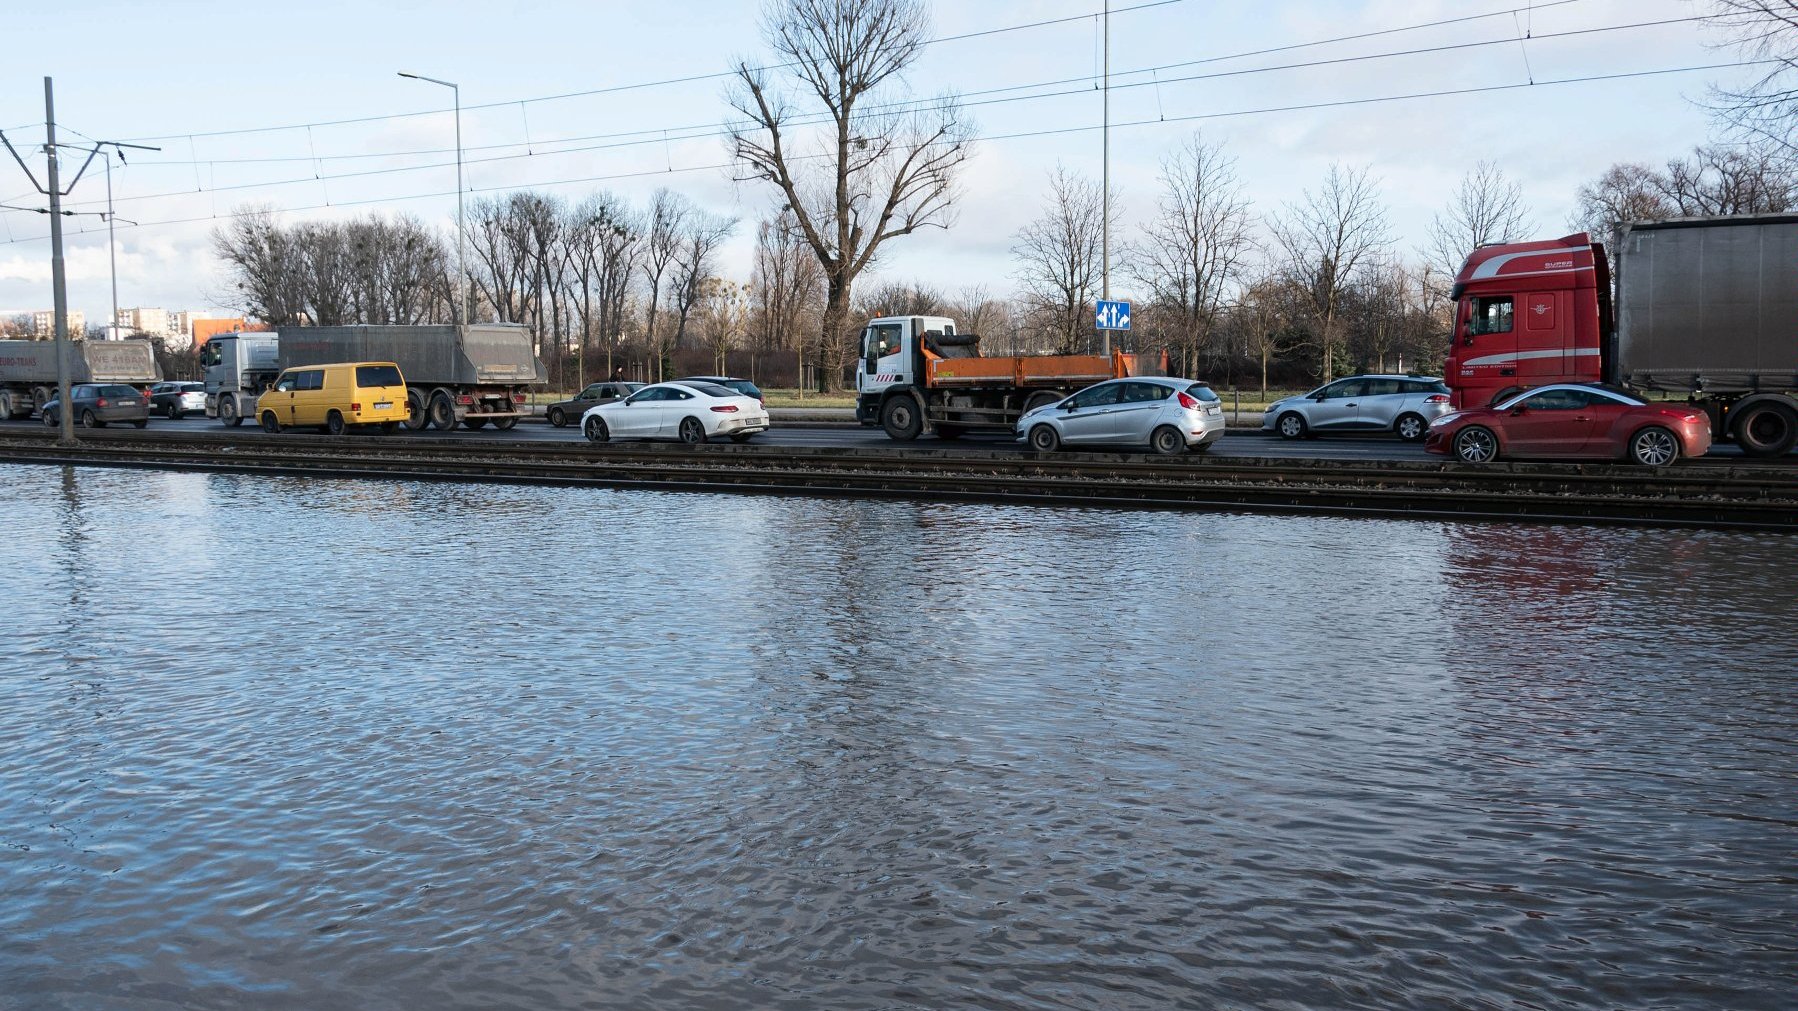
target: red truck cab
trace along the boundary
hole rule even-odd
[[[1451,388],[1454,408],[1484,407],[1511,391],[1558,382],[1600,382],[1606,377],[1607,348],[1612,330],[1611,287],[1605,252],[1584,232],[1554,240],[1488,245],[1475,249],[1461,269],[1454,284],[1455,322],[1443,375]]]

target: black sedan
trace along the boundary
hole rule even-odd
[[[546,418],[552,426],[561,427],[578,420],[590,408],[597,405],[616,401],[643,387],[642,383],[622,381],[592,383],[574,398],[550,404],[546,411]]]

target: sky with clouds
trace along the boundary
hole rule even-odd
[[[722,73],[739,62],[772,62],[758,27],[760,4],[720,0],[498,4],[465,0],[318,0],[312,3],[66,0],[9,10],[7,60],[0,67],[0,128],[43,181],[43,76],[53,76],[61,141],[121,140],[161,147],[113,168],[120,305],[224,310],[227,288],[209,234],[243,205],[272,206],[288,221],[406,212],[454,235],[455,145],[448,90],[397,76],[403,70],[460,84],[465,172],[472,197],[536,187],[574,201],[603,188],[641,205],[663,185],[742,223],[724,259],[726,274],[747,275],[754,224],[773,203],[767,186],[734,181],[720,129],[731,119]],[[1710,84],[1744,80],[1742,68],[1657,73],[1736,61],[1697,21],[1702,2],[1672,0],[1112,0],[1111,168],[1120,245],[1155,204],[1160,159],[1197,131],[1226,148],[1258,213],[1274,213],[1316,186],[1332,164],[1369,168],[1385,200],[1397,250],[1411,255],[1465,173],[1480,160],[1496,161],[1523,189],[1537,234],[1565,234],[1577,187],[1617,161],[1665,162],[1714,137],[1702,103]],[[1096,180],[1102,170],[1098,0],[931,2],[933,38],[907,76],[908,98],[958,93],[982,137],[965,169],[952,224],[891,242],[877,273],[949,291],[1010,292],[1014,234],[1043,210],[1048,174],[1059,164]],[[95,166],[69,197],[66,248],[71,306],[101,320],[109,300],[104,177]],[[46,308],[51,304],[48,218],[29,211],[0,211],[0,311]],[[43,206],[23,170],[0,153],[0,205]]]

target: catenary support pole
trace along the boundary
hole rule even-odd
[[[63,242],[60,183],[57,159],[52,78],[46,75],[44,82],[46,109],[46,143],[49,204],[51,223],[53,309],[57,364],[59,435],[59,445],[74,445],[72,414],[70,409],[71,385],[69,370],[71,349],[67,331],[67,302]]]
[[[1109,194],[1109,0],[1105,1],[1104,8],[1103,33],[1103,72],[1102,179],[1102,259],[1101,300],[1111,299],[1109,285],[1109,245],[1110,227]],[[1110,330],[1101,329],[1102,353],[1108,358],[1111,353]]]

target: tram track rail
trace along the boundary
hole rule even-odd
[[[482,437],[421,439],[364,435],[335,438],[294,433],[272,438],[247,432],[86,431],[74,447],[61,446],[50,431],[0,432],[0,462],[130,467],[293,476],[420,480],[802,495],[859,496],[1057,506],[1311,513],[1456,520],[1516,520],[1707,528],[1798,530],[1798,468],[1754,464],[1648,469],[1611,464],[1503,463],[1476,467],[1439,461],[1272,460],[1201,456],[1166,458],[1114,453],[1069,453],[1044,456],[975,446],[852,448],[493,441]]]

